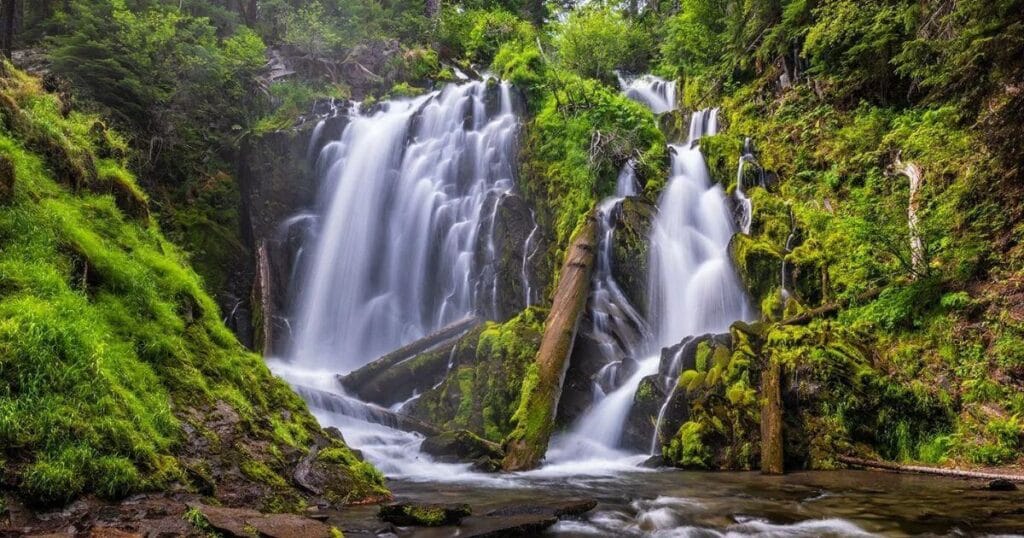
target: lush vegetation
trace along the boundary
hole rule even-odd
[[[13,48],[39,50],[41,82],[4,65],[0,95],[0,459],[13,470],[13,486],[36,503],[60,503],[87,491],[110,497],[182,483],[198,489],[211,471],[188,457],[196,435],[212,437],[207,418],[223,404],[238,416],[239,431],[261,442],[218,449],[228,468],[274,492],[269,508],[299,508],[281,474],[321,433],[303,405],[228,333],[208,292],[221,292],[251,263],[238,209],[237,152],[243,138],[295,126],[319,97],[376,99],[415,95],[456,79],[488,71],[513,82],[527,100],[519,183],[551,245],[541,263],[553,274],[572,236],[598,201],[611,193],[620,168],[633,161],[646,198],[656,200],[666,179],[667,143],[685,120],[681,113],[660,118],[620,94],[616,75],[652,72],[678,81],[683,110],[720,106],[723,132],[700,142],[715,180],[734,193],[744,138],[752,139],[756,159],[739,176],[755,207],[751,234],[734,240],[730,252],[762,319],[752,327],[733,327],[733,345],[701,348],[699,365],[679,378],[693,412],[663,449],[669,461],[690,467],[746,468],[756,465],[759,373],[769,362],[782,364],[787,394],[790,465],[832,467],[843,452],[933,463],[1005,464],[1017,462],[1024,447],[1024,297],[1021,293],[1021,127],[1024,119],[1024,1],[808,0],[648,2],[643,9],[596,1],[579,8],[524,0],[263,0],[67,0],[23,3]],[[500,441],[514,426],[517,400],[542,328],[542,308],[485,328],[460,344],[465,360],[444,383],[417,403],[424,418]],[[334,439],[316,461],[337,466],[353,496],[382,495],[381,477]]]
[[[0,193],[0,456],[7,480],[30,502],[42,505],[60,504],[89,491],[115,500],[138,491],[169,488],[173,483],[201,492],[215,484],[211,471],[226,482],[243,475],[263,488],[265,509],[298,509],[305,502],[282,477],[323,433],[300,399],[266,369],[260,358],[244,350],[220,320],[219,311],[178,248],[168,242],[149,215],[146,198],[126,167],[128,148],[123,138],[94,116],[66,110],[57,96],[43,92],[38,81],[2,63],[0,69],[0,163],[4,173]],[[368,472],[342,442],[329,442],[345,458],[334,463],[338,484],[353,499],[386,494],[380,475]]]

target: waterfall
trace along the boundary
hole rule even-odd
[[[676,109],[676,81],[668,81],[652,75],[646,75],[630,80],[619,75],[620,86],[626,97],[645,105],[656,114],[672,111]]]
[[[321,184],[318,224],[291,321],[297,331],[290,352],[291,361],[310,367],[346,372],[446,324],[474,313],[493,318],[496,307],[497,275],[494,265],[497,255],[493,233],[499,204],[513,189],[518,127],[510,85],[491,81],[452,85],[416,99],[384,102],[377,111],[363,112],[356,106],[339,140],[327,143],[316,162]]]
[[[745,172],[748,166],[756,167],[758,174],[758,186],[764,187],[763,171],[758,164],[754,152],[753,143],[749,137],[744,140],[743,150],[739,160],[737,174],[737,184],[734,194],[736,203],[735,218],[740,231],[749,236],[753,217],[752,202],[746,192],[749,187],[746,183],[746,176]]]
[[[638,389],[644,378],[657,374],[670,397],[681,369],[677,359],[663,365],[659,354],[651,352],[675,345],[687,338],[708,333],[725,332],[734,321],[748,319],[750,315],[746,297],[728,255],[728,245],[736,230],[724,190],[712,181],[699,146],[700,138],[717,133],[717,109],[695,112],[691,118],[689,136],[685,143],[671,146],[671,176],[658,204],[658,212],[651,234],[650,243],[648,296],[650,328],[645,334],[645,340],[625,353],[642,351],[644,357],[629,378],[613,391],[600,398],[569,432],[554,441],[548,458],[556,462],[569,458],[587,458],[596,459],[622,457],[622,436]],[[603,289],[602,244],[595,274],[595,294]],[[599,206],[600,217],[618,202],[613,198]],[[617,312],[611,311],[612,320],[603,321],[606,328],[615,326]],[[666,397],[660,408],[657,419],[660,424],[668,401]],[[610,231],[601,241],[611,243]],[[624,358],[623,350],[612,350]]]

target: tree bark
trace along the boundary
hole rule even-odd
[[[761,388],[761,473],[776,475],[784,473],[783,433],[783,413],[781,391],[781,364],[773,359],[769,359],[768,368],[762,373]]]
[[[8,59],[12,58],[13,40],[15,31],[16,15],[16,0],[3,0],[0,4],[0,55]]]
[[[898,155],[895,162],[896,169],[899,174],[906,176],[909,180],[909,195],[907,212],[911,254],[911,267],[916,277],[925,275],[927,269],[926,264],[925,245],[921,234],[919,218],[920,201],[920,191],[923,181],[923,174],[921,169],[916,163],[910,162],[904,163]]]
[[[555,417],[580,317],[588,299],[596,242],[596,219],[590,214],[586,223],[573,240],[567,252],[538,352],[523,383],[519,406],[514,418],[516,426],[505,442],[506,455],[502,465],[505,471],[519,471],[537,468],[545,454],[554,426]]]
[[[257,350],[265,356],[270,355],[273,350],[273,309],[271,283],[271,272],[269,256],[266,241],[262,241],[257,249],[256,256],[256,272],[252,295],[253,310],[255,319],[253,325],[255,337],[255,343]]]
[[[961,478],[967,478],[991,480],[1001,479],[1016,482],[1024,482],[1024,475],[1016,475],[975,471],[970,471],[911,465],[905,465],[889,462],[875,461],[846,456],[838,456],[837,460],[844,464],[862,467],[920,474],[928,474]]]

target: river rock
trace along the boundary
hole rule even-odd
[[[382,520],[400,526],[425,526],[432,527],[450,525],[457,525],[472,513],[468,504],[420,504],[404,502],[381,505],[378,517]]]
[[[310,518],[293,514],[266,514],[250,509],[229,508],[209,506],[197,503],[190,503],[189,507],[200,512],[212,528],[228,536],[239,537],[250,537],[254,535],[270,538],[328,538],[332,535],[330,526]]]
[[[597,505],[597,500],[586,498],[575,498],[541,504],[512,505],[487,512],[486,516],[498,516],[503,517],[529,515],[545,515],[559,518],[566,517],[577,517],[594,509]]]
[[[1008,480],[1004,479],[996,479],[989,482],[987,489],[991,491],[999,491],[1003,492],[1010,491],[1014,491],[1018,489],[1016,485],[1012,482]]]
[[[466,518],[460,527],[458,537],[463,538],[499,538],[526,536],[538,536],[545,530],[559,522],[557,517],[546,515],[517,515],[513,516],[494,516],[472,517]]]

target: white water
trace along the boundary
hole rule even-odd
[[[701,137],[717,133],[717,110],[696,112],[692,117],[689,138],[685,144],[672,146],[672,175],[659,203],[650,244],[649,319],[654,330],[647,334],[647,341],[635,347],[655,354],[640,361],[639,368],[622,386],[600,399],[568,432],[555,439],[547,459],[557,462],[562,458],[592,459],[598,464],[609,459],[624,457],[620,449],[625,423],[633,404],[635,394],[644,377],[659,373],[660,356],[656,351],[676,344],[689,336],[725,332],[732,323],[750,317],[747,300],[728,255],[728,244],[735,231],[725,194],[720,186],[712,182],[698,144]],[[666,386],[673,387],[680,370],[674,365],[666,372],[661,372]],[[601,257],[595,277],[601,282]],[[658,418],[659,424],[665,407],[664,403]],[[598,213],[606,211],[607,201]]]
[[[675,110],[677,106],[676,81],[668,81],[652,75],[645,75],[634,79],[628,80],[620,75],[619,80],[620,86],[626,97],[645,105],[657,114]]]
[[[758,166],[753,151],[751,139],[746,138],[744,144],[743,152],[739,160],[737,175],[737,184],[734,194],[736,202],[736,220],[741,232],[746,235],[750,235],[750,230],[753,215],[752,202],[747,193],[748,185],[745,184],[744,171],[748,165]]]
[[[496,255],[491,233],[499,200],[513,189],[518,118],[514,115],[510,86],[504,83],[489,96],[497,105],[488,107],[487,82],[470,82],[411,100],[386,102],[378,112],[363,115],[353,108],[351,121],[338,141],[330,142],[321,152],[317,165],[322,182],[320,220],[311,261],[305,269],[293,323],[298,329],[289,355],[298,366],[346,372],[451,322],[474,313],[493,315],[497,279],[491,265]]]

